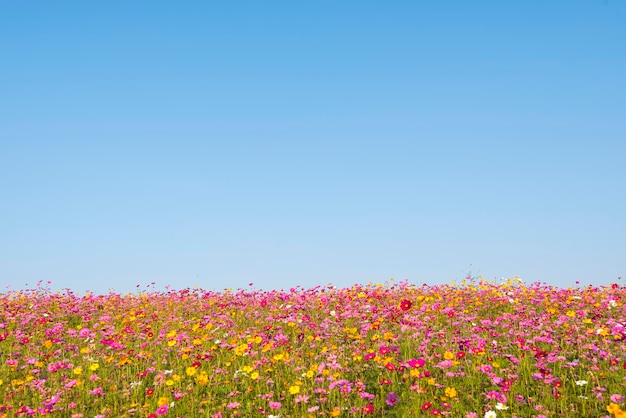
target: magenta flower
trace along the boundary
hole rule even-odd
[[[156,414],[159,415],[163,415],[167,413],[169,409],[168,405],[166,404],[165,404],[156,409]]]
[[[386,404],[390,406],[393,406],[397,404],[399,400],[398,396],[393,392],[389,392],[386,398]]]

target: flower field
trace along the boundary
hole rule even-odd
[[[68,291],[54,293],[44,288],[0,293],[0,417],[26,416],[92,417],[418,417],[422,416],[477,417],[625,417],[626,371],[626,285],[561,289],[540,284],[526,285],[517,279],[498,284],[476,280],[458,285],[416,286],[405,282],[337,288],[332,286],[274,291],[243,289],[218,292],[195,289],[138,292],[134,294],[78,295]]]

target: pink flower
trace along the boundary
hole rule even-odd
[[[89,390],[88,393],[92,395],[101,395],[103,394],[103,390],[102,387],[98,387],[92,390]]]
[[[280,409],[282,405],[280,402],[276,402],[270,401],[269,403],[269,407],[272,409]]]
[[[159,415],[163,415],[167,413],[169,409],[168,405],[166,404],[165,404],[156,409],[156,414]]]
[[[65,388],[71,388],[77,384],[77,380],[73,379],[74,380],[71,380],[64,385]]]
[[[480,367],[480,371],[484,373],[488,373],[492,372],[493,369],[491,365],[484,365]]]
[[[60,396],[59,395],[55,395],[43,401],[43,404],[47,406],[51,406],[55,404],[60,400]]]

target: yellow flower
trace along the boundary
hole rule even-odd
[[[248,350],[248,345],[247,343],[243,343],[236,347],[235,350],[234,349],[236,355],[241,356]]]
[[[446,351],[444,354],[444,359],[447,360],[451,360],[455,357],[454,353],[450,352],[451,351]]]
[[[208,384],[209,378],[208,380],[208,375],[205,371],[201,372],[195,378],[197,383],[201,385],[205,385]]]
[[[615,415],[615,418],[626,418],[626,411],[623,411],[618,404],[612,403],[608,406],[607,407],[607,411],[610,413]]]
[[[280,361],[284,361],[288,359],[288,355],[285,353],[278,353],[280,354],[275,354],[272,358],[273,361],[276,362]]]
[[[176,340],[170,339],[171,340],[168,340],[167,344],[170,348],[171,347],[177,344]]]
[[[289,393],[293,395],[300,393],[300,387],[299,385],[289,386]]]
[[[80,367],[76,367],[73,371],[74,374],[78,375],[82,374],[83,371],[82,367],[78,366]]]
[[[250,378],[253,380],[255,380],[259,377],[259,373],[255,371],[250,374]]]
[[[99,364],[98,363],[95,363],[91,364],[89,368],[91,371],[95,371],[99,368]]]
[[[457,390],[454,388],[448,387],[445,389],[445,393],[447,397],[452,398],[456,397],[457,395]]]
[[[331,413],[329,414],[333,417],[338,417],[341,413],[341,409],[339,407],[335,407]]]
[[[186,368],[186,374],[189,376],[193,376],[197,373],[197,369],[194,367],[191,366]]]
[[[168,404],[169,402],[169,398],[165,397],[160,397],[157,402],[158,407],[159,406],[162,406]]]

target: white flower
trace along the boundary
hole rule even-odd
[[[484,414],[484,418],[497,418],[497,415],[495,411],[490,411],[492,410],[488,411]]]
[[[506,405],[500,402],[498,402],[495,407],[496,409],[501,410],[506,410],[509,408]]]
[[[575,381],[575,383],[577,386],[583,386],[589,383],[587,382],[589,381],[583,380],[579,380]]]
[[[330,313],[330,315],[334,317],[336,314],[335,310],[331,310]]]

